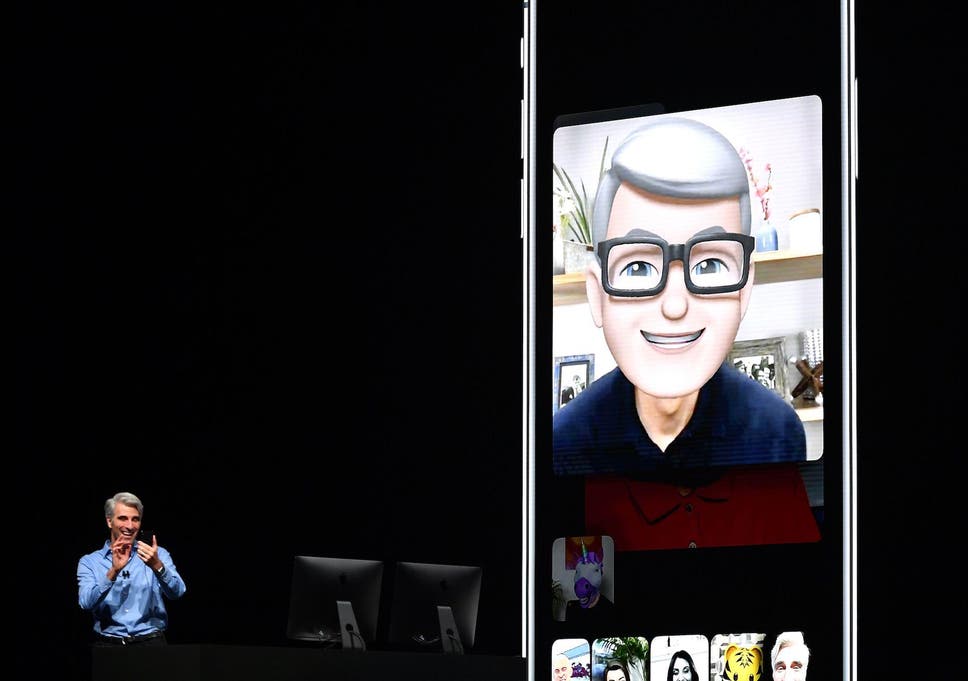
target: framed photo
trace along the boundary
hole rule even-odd
[[[777,393],[783,399],[787,400],[786,371],[786,356],[784,352],[784,337],[779,337],[735,342],[727,360],[733,367]]]
[[[594,354],[555,357],[554,361],[553,388],[553,414],[565,406],[582,392],[594,379]]]

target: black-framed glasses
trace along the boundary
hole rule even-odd
[[[751,258],[755,244],[755,237],[733,233],[715,233],[689,239],[683,244],[670,244],[661,238],[640,236],[625,237],[606,240],[598,243],[598,256],[602,264],[603,286],[607,294],[623,297],[644,297],[658,295],[666,286],[671,261],[682,261],[686,289],[695,294],[712,294],[736,291],[744,287],[747,283]]]

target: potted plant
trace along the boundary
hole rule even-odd
[[[557,204],[557,221],[555,225],[555,233],[563,240],[564,256],[564,272],[582,271],[589,257],[593,257],[594,249],[592,230],[592,215],[594,203],[594,195],[590,198],[583,180],[577,186],[566,170],[553,163],[555,178],[554,191]],[[596,189],[604,174],[608,143],[608,138],[606,137],[601,157]]]
[[[649,645],[646,639],[638,637],[610,637],[602,639],[601,644],[610,659],[622,664],[631,676],[629,681],[645,679],[645,668],[649,649]]]

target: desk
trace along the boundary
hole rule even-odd
[[[360,680],[373,679],[459,679],[463,681],[524,681],[526,674],[524,657],[465,654],[455,655],[374,651],[359,652],[301,647],[182,645],[125,647],[92,647],[92,681],[206,681],[211,680],[252,681],[302,681],[308,679]]]

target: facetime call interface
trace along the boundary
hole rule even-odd
[[[820,540],[823,514],[823,376],[821,100],[814,96],[558,127],[554,137],[553,435],[551,464],[554,475],[583,483],[585,534],[610,537],[616,552],[680,548],[812,542]]]
[[[641,636],[601,638],[590,641],[580,638],[554,640],[551,653],[552,681],[567,681],[574,678],[584,678],[605,681],[640,681],[644,679],[679,681],[709,681],[715,679],[802,681],[807,679],[811,651],[806,634],[800,631],[787,631],[774,634],[755,632],[735,634],[718,634],[709,639],[703,635],[663,635],[650,638]]]

